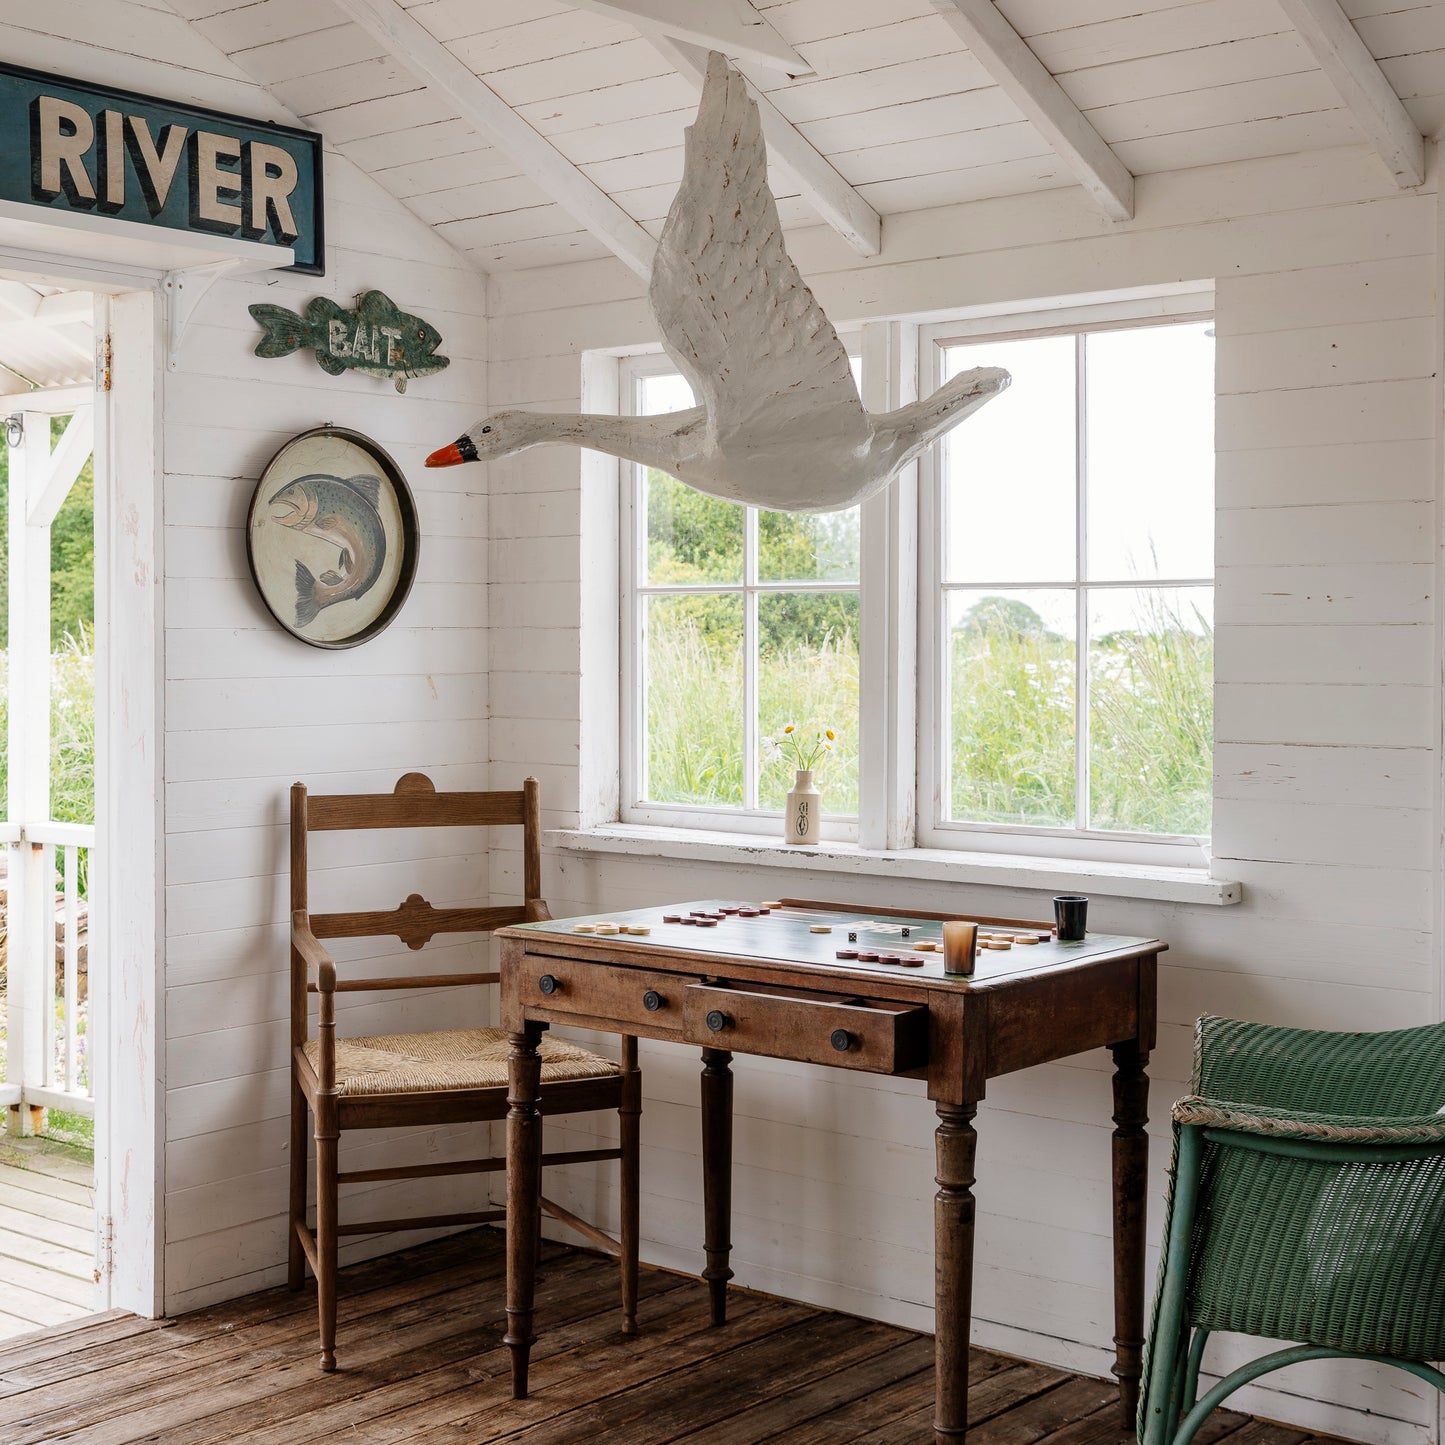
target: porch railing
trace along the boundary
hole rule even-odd
[[[6,933],[8,1047],[0,1104],[32,1109],[55,1108],[92,1117],[94,1111],[86,1052],[86,1025],[91,958],[86,899],[89,856],[95,840],[94,826],[49,822],[38,824],[0,824],[0,843],[7,844],[8,869],[3,881]],[[82,999],[81,973],[85,973],[87,999]]]

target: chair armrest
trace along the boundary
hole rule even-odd
[[[528,922],[551,921],[552,915],[545,901],[540,899],[535,899],[527,902],[525,906]]]
[[[307,964],[308,974],[312,968],[316,970],[318,991],[322,993],[334,993],[336,988],[336,967],[334,961],[314,935],[310,926],[308,913],[304,910],[295,910],[292,915],[291,941],[293,946]]]
[[[1172,1112],[1175,1123],[1277,1138],[1343,1144],[1416,1145],[1445,1144],[1445,1115],[1386,1116],[1333,1114],[1295,1110],[1286,1114],[1251,1104],[1191,1095],[1176,1102]]]

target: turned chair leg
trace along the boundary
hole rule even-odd
[[[306,1226],[307,1201],[308,1105],[299,1084],[292,1080],[289,1177],[288,1287],[293,1291],[300,1290],[304,1283],[306,1261],[298,1229]]]
[[[335,1132],[325,1137],[318,1131],[316,1139],[317,1153],[317,1182],[316,1237],[320,1359],[321,1370],[330,1372],[336,1369],[335,1345],[337,1308],[337,1220],[338,1200],[337,1167],[338,1138]]]
[[[640,1143],[641,1077],[637,1062],[637,1039],[624,1035],[622,1042],[622,1097],[619,1110],[621,1222],[620,1237],[620,1264],[623,1319],[622,1332],[625,1337],[638,1335],[637,1314],[639,1238],[640,1228]]]

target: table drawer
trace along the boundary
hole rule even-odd
[[[681,1031],[684,987],[697,980],[697,976],[621,967],[566,958],[528,955],[519,964],[520,999],[526,1008],[558,1014],[642,1025],[647,1033]]]
[[[906,1072],[927,1063],[927,1008],[919,1006],[847,999],[833,1000],[696,983],[683,988],[683,1041],[717,1049],[750,1053],[885,1074]]]

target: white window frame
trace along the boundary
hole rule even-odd
[[[736,807],[660,803],[641,799],[642,785],[646,775],[646,720],[643,693],[643,660],[640,654],[643,599],[655,595],[741,595],[744,607],[745,697],[757,695],[757,599],[766,592],[855,592],[860,597],[860,710],[867,686],[862,670],[863,580],[855,582],[765,582],[757,577],[758,547],[757,508],[745,509],[744,566],[742,582],[653,587],[645,581],[646,517],[639,504],[646,470],[636,463],[619,463],[621,540],[620,553],[620,640],[621,678],[620,817],[623,822],[654,826],[750,834],[777,833],[784,811],[757,805],[754,769],[745,772],[743,805]],[[619,359],[618,410],[622,415],[635,415],[641,383],[648,377],[677,374],[675,365],[663,353],[625,356]],[[859,836],[858,815],[841,815],[827,811],[827,777],[821,774],[824,806],[821,836],[831,842],[856,842]],[[747,709],[743,721],[744,759],[756,759],[760,749],[754,709]],[[860,518],[860,552],[865,545],[866,518]],[[863,756],[860,748],[859,797],[863,798]]]
[[[948,695],[946,610],[949,592],[964,585],[945,581],[942,448],[937,444],[924,455],[920,487],[918,768],[919,774],[918,842],[923,846],[980,852],[998,852],[1110,862],[1202,867],[1209,862],[1209,836],[1170,835],[955,820],[945,817],[948,792],[948,726],[945,714]],[[1079,306],[1053,311],[995,315],[934,324],[920,329],[920,368],[930,391],[942,383],[946,347],[980,341],[1064,335],[1213,320],[1213,293],[1196,290],[1134,302]],[[1076,817],[1086,817],[1088,722],[1087,668],[1080,666],[1076,691]],[[1073,583],[1030,583],[988,579],[998,589],[1029,586],[1066,587],[1075,594],[1076,613],[1082,613],[1089,592],[1111,585],[1084,582],[1083,556],[1079,556]],[[1079,516],[1076,545],[1082,549],[1088,531],[1085,499],[1086,471],[1081,457],[1076,467]],[[1143,579],[1128,586],[1216,586],[1213,578]]]
[[[825,843],[857,843],[864,851],[888,853],[923,848],[963,854],[1072,859],[1088,864],[1204,869],[1209,861],[1209,839],[944,820],[942,815],[944,660],[939,448],[934,447],[861,508],[860,545],[859,817],[824,819]],[[1011,311],[974,307],[950,320],[869,322],[843,337],[851,352],[862,356],[862,394],[869,411],[894,409],[938,387],[945,345],[981,339],[1071,333],[1213,319],[1213,284],[1187,283],[1099,297],[1050,299]],[[618,465],[618,625],[620,696],[617,700],[617,804],[584,826],[605,826],[608,816],[626,824],[675,830],[679,838],[712,831],[779,841],[780,811],[639,802],[645,730],[639,672],[639,569],[645,553],[637,468],[622,461]],[[676,367],[659,351],[591,355],[616,388],[617,410],[631,414],[641,378],[675,373]],[[744,747],[757,751],[753,721],[745,718]]]

